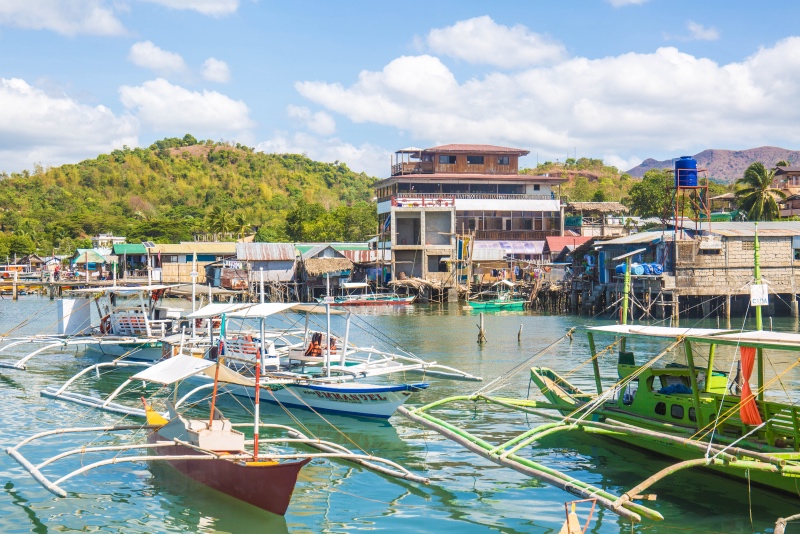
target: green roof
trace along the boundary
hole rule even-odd
[[[119,255],[125,254],[130,255],[142,255],[147,254],[147,251],[143,244],[113,244],[113,250],[114,254]]]
[[[77,249],[77,250],[71,262],[73,265],[78,264],[83,264],[87,262],[92,263],[100,263],[102,264],[107,263],[107,260],[94,249]]]

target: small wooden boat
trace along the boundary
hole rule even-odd
[[[390,305],[394,306],[411,304],[416,300],[416,296],[401,296],[393,292],[389,293],[378,293],[369,291],[369,284],[362,282],[346,282],[342,284],[342,294],[334,297],[320,297],[317,301],[321,304],[328,303],[332,306],[375,306]]]
[[[426,478],[414,475],[397,464],[377,456],[353,453],[338,444],[308,437],[288,426],[260,423],[257,379],[253,423],[233,423],[222,415],[216,405],[223,366],[219,363],[183,355],[179,355],[149,367],[133,376],[131,380],[151,382],[162,385],[174,385],[200,372],[215,377],[209,419],[190,418],[179,414],[176,408],[186,397],[174,404],[167,403],[168,413],[158,414],[146,401],[143,409],[120,409],[122,405],[110,406],[111,411],[122,411],[128,415],[142,415],[146,417],[147,424],[49,430],[28,438],[6,451],[43,486],[57,496],[64,497],[68,494],[60,487],[63,482],[98,467],[133,462],[164,462],[186,476],[217,491],[276,514],[283,515],[288,507],[300,469],[314,458],[335,458],[353,462],[387,475],[423,483],[429,482]],[[69,441],[65,436],[91,432],[94,436],[90,445],[73,447],[35,465],[19,452],[21,448],[52,436],[60,436],[62,445]],[[52,481],[41,471],[56,461],[81,455],[83,466]],[[99,435],[148,431],[146,443],[97,445]],[[313,447],[322,452],[276,452],[276,447],[282,444]],[[83,456],[114,453],[110,458],[87,464]],[[251,426],[253,430],[253,439],[248,441],[238,428]],[[273,438],[261,437],[262,430],[287,434]],[[143,450],[147,454],[125,455],[134,450]],[[265,444],[271,449],[266,453],[260,450]]]
[[[525,299],[513,296],[512,290],[515,284],[506,280],[501,280],[492,285],[497,288],[496,298],[485,300],[470,300],[466,303],[475,310],[496,311],[519,311],[524,310],[526,303]]]

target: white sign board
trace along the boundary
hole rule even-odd
[[[324,298],[324,302],[328,304],[333,303],[335,302],[335,298],[331,296],[325,296]]]
[[[765,284],[760,284],[756,285],[751,285],[751,306],[769,306],[768,297],[768,286]]]

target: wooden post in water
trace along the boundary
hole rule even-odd
[[[17,283],[18,275],[16,271],[14,271],[13,275],[12,296],[12,300],[16,301],[17,299],[18,301],[18,288]]]
[[[480,323],[478,327],[479,327],[478,343],[481,344],[485,343],[486,341],[485,331],[484,326],[484,314],[481,312],[479,315],[479,321]]]
[[[518,343],[521,343],[521,337],[523,329],[523,324],[520,324],[520,325],[518,333]]]
[[[48,286],[49,294],[49,298],[50,300],[54,300],[55,292],[55,285],[51,282]]]

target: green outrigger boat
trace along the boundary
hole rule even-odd
[[[544,397],[545,401],[491,396],[508,378],[509,372],[472,395],[447,398],[418,408],[402,408],[399,413],[440,433],[485,458],[561,488],[579,497],[595,499],[598,504],[632,521],[664,519],[659,512],[635,501],[652,497],[643,494],[647,489],[677,471],[698,467],[797,496],[800,492],[800,393],[793,396],[788,384],[800,378],[800,334],[762,331],[760,307],[756,307],[756,331],[668,327],[624,324],[584,328],[591,354],[581,365],[592,362],[595,391],[584,391],[554,371],[544,367],[530,367],[530,377]],[[679,460],[619,496],[538,463],[520,453],[548,435],[579,431],[619,441]],[[551,421],[526,431],[502,443],[493,444],[432,414],[436,409],[453,410],[452,403],[479,402],[536,415]],[[599,358],[617,351],[616,377],[601,377]],[[761,285],[757,234],[755,238],[755,285]],[[525,366],[573,334],[574,330],[528,359]],[[595,340],[603,335],[612,339],[600,350],[596,350]],[[632,350],[641,347],[652,354],[643,359]],[[757,383],[752,391],[749,382],[754,369]],[[626,273],[625,298],[630,284]],[[624,314],[628,302],[624,297],[622,309]]]
[[[488,311],[519,311],[524,310],[526,303],[525,299],[517,297],[512,293],[514,286],[512,282],[505,280],[501,280],[492,285],[497,289],[496,294],[496,298],[484,300],[468,300],[467,305],[475,310]]]

